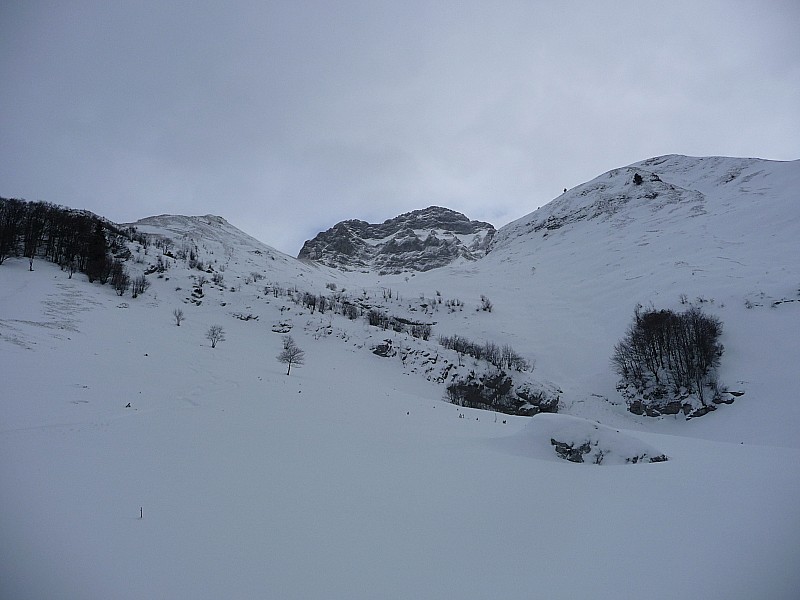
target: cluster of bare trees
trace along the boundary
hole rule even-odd
[[[328,295],[294,291],[294,298],[296,302],[309,310],[313,313],[317,311],[322,314],[329,312],[342,315],[353,321],[363,314],[363,310],[356,304],[350,300],[346,294],[334,291],[334,293]],[[292,293],[290,289],[288,293]]]
[[[56,263],[73,273],[77,271],[86,273],[92,281],[103,278],[106,282],[111,274],[111,260],[108,254],[119,249],[121,238],[138,239],[139,234],[131,230],[121,230],[97,216],[85,211],[72,210],[49,203],[0,198],[0,264],[10,256],[39,257]]]
[[[312,312],[318,311],[323,314],[327,311],[333,309],[333,300],[322,294],[317,295],[307,292],[303,292],[301,300],[301,304]]]
[[[395,316],[391,316],[384,312],[377,309],[370,309],[366,314],[367,322],[372,326],[379,327],[385,330],[390,329],[397,332],[409,332],[413,337],[428,340],[432,331],[432,325],[428,323],[414,321]]]
[[[132,229],[121,229],[93,214],[83,211],[78,211],[43,202],[28,202],[21,200],[0,198],[0,264],[10,256],[25,256],[32,260],[37,257],[59,264],[71,276],[75,271],[85,273],[90,282],[98,281],[102,284],[110,283],[120,297],[130,288],[134,298],[146,290],[149,284],[144,275],[133,278],[128,274],[122,259],[112,257],[128,252],[124,245],[126,240],[134,240],[146,245],[146,237]]]
[[[135,298],[139,295],[143,293],[149,287],[150,283],[144,275],[140,275],[132,279],[131,292],[132,297]]]
[[[452,336],[440,336],[438,340],[442,347],[456,351],[460,356],[467,355],[479,360],[483,360],[500,369],[507,369],[522,372],[534,369],[532,362],[520,355],[508,344],[500,346],[490,341],[482,343],[477,343],[457,334]]]
[[[122,296],[129,288],[131,283],[131,279],[121,260],[114,259],[111,264],[111,269],[110,278],[111,284],[119,296]]]
[[[277,297],[284,295],[289,296],[293,301],[312,312],[341,314],[352,321],[364,315],[369,325],[399,332],[408,332],[414,337],[428,340],[432,331],[431,324],[389,315],[383,311],[375,308],[370,308],[366,302],[366,291],[364,298],[353,299],[343,292],[335,291],[335,283],[332,289],[333,293],[327,295],[302,292],[297,289],[285,289],[275,285],[266,285],[263,293]],[[390,289],[387,297],[391,297],[392,293]],[[384,289],[384,298],[388,292]]]
[[[640,305],[635,312],[634,319],[623,339],[616,344],[612,358],[612,364],[624,382],[640,389],[654,386],[676,393],[682,388],[697,394],[704,405],[704,387],[716,384],[713,374],[723,352],[723,346],[718,342],[722,332],[722,323],[716,317],[705,315],[699,307],[692,307],[681,313],[665,309],[659,310],[651,309],[643,310]]]
[[[297,289],[285,289],[276,285],[267,285],[264,289],[265,295],[272,295],[276,298],[282,295],[287,295],[295,302],[313,313],[317,311],[322,314],[329,312],[340,314],[351,320],[358,318],[363,313],[362,309],[349,299],[347,295],[342,292],[338,292],[333,288],[327,287],[334,292],[328,295],[302,292]]]

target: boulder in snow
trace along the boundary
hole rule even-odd
[[[667,460],[666,456],[657,449],[633,436],[601,424],[576,417],[560,414],[540,413],[532,418],[520,435],[524,438],[526,447],[532,450],[537,457],[551,459],[558,458],[577,463],[607,464],[633,464],[641,462],[662,462]]]

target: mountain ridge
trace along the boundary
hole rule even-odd
[[[500,228],[491,246],[492,250],[508,242],[509,238],[544,230],[555,230],[567,224],[588,219],[612,220],[614,215],[625,208],[634,209],[646,208],[655,213],[671,204],[676,208],[688,208],[694,212],[684,211],[683,217],[702,213],[707,193],[716,199],[723,188],[733,193],[753,198],[762,197],[762,192],[754,187],[765,174],[765,169],[788,174],[796,181],[800,161],[772,161],[761,159],[726,157],[694,157],[672,154],[647,159],[608,171],[567,191],[536,210]],[[637,174],[643,178],[638,185],[633,181]],[[624,219],[615,223],[624,227]]]

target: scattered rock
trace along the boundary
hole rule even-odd
[[[536,457],[552,460],[564,460],[575,463],[585,463],[597,465],[618,465],[657,462],[669,460],[664,453],[634,436],[596,422],[567,415],[542,413],[531,418],[521,433],[517,434],[526,448]]]
[[[378,356],[387,358],[395,356],[397,353],[393,346],[392,342],[389,338],[382,343],[372,348],[372,353]]]
[[[584,462],[583,456],[591,451],[591,445],[587,442],[583,443],[577,448],[575,448],[573,443],[561,442],[551,438],[550,442],[555,448],[555,452],[562,458],[571,462],[580,463]]]
[[[703,416],[712,411],[716,410],[716,407],[712,405],[703,406],[698,408],[691,412],[686,416],[687,420],[697,417]]]

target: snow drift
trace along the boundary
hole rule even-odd
[[[541,413],[529,419],[531,420],[516,437],[522,450],[537,458],[557,460],[561,459],[576,463],[590,463],[596,465],[608,465],[631,464],[650,462],[663,462],[668,459],[661,451],[633,436],[600,424],[567,415]]]

